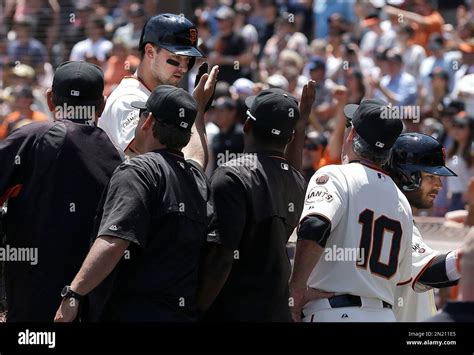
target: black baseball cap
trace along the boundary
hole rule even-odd
[[[389,110],[393,108],[381,100],[370,99],[361,101],[360,105],[354,104],[349,104],[344,107],[344,113],[346,117],[350,119],[355,130],[361,138],[373,147],[381,151],[389,150],[393,146],[403,129],[403,125],[400,119],[394,119],[390,118]]]
[[[150,111],[157,120],[177,127],[184,131],[190,132],[195,120],[198,110],[197,104],[193,97],[188,92],[181,88],[179,88],[169,85],[160,85],[153,91],[146,102],[140,101],[135,101],[131,103],[131,106],[138,109]]]
[[[93,102],[103,98],[104,82],[104,78],[102,69],[96,65],[82,61],[68,61],[59,65],[55,72],[52,85],[53,96],[76,100],[82,103]]]
[[[261,91],[258,95],[250,96],[245,99],[245,103],[248,108],[247,114],[253,121],[254,127],[259,131],[265,134],[275,137],[289,138],[293,134],[294,128],[299,117],[299,110],[297,100],[285,91],[278,88],[273,88]]]

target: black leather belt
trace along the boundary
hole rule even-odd
[[[328,300],[332,308],[349,307],[361,307],[362,305],[362,301],[360,297],[361,296],[349,295],[339,295],[329,298]],[[391,309],[393,307],[388,303],[382,300],[383,307]]]

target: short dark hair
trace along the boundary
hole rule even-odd
[[[154,138],[159,140],[161,144],[165,145],[169,149],[180,150],[186,146],[189,142],[191,137],[191,132],[184,131],[181,129],[175,126],[161,122],[161,121],[154,119],[154,123],[152,129]]]
[[[386,163],[388,159],[390,154],[390,150],[384,150],[382,151],[378,150],[369,144],[361,137],[355,132],[352,143],[352,148],[355,153],[360,157],[371,161],[377,164],[382,165]]]

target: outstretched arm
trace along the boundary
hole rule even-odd
[[[285,152],[285,159],[296,169],[301,171],[302,167],[302,157],[305,135],[305,131],[311,110],[315,97],[315,88],[316,82],[311,80],[303,88],[299,107],[300,115],[299,119],[295,127],[294,139],[287,145]]]
[[[196,117],[195,122],[192,128],[192,133],[191,138],[187,146],[182,151],[186,160],[191,159],[195,161],[204,169],[206,168],[209,154],[208,155],[207,140],[204,119],[204,113],[209,101],[212,99],[219,69],[218,66],[214,66],[209,74],[207,74],[207,63],[203,63],[199,69],[198,77],[200,76],[199,82],[194,91],[193,96],[197,103],[198,107],[198,113]]]

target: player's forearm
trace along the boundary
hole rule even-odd
[[[324,250],[321,246],[314,241],[310,240],[298,240],[296,246],[294,266],[292,275],[290,281],[290,287],[298,289],[306,288],[307,281],[312,271],[319,260]]]
[[[328,143],[329,149],[330,159],[335,160],[341,157],[343,142],[344,138],[345,124],[345,116],[343,111],[344,105],[337,105],[337,115],[336,120],[337,118],[336,126],[331,135]]]
[[[305,126],[301,125],[297,125],[295,128],[295,133],[294,138],[287,146],[285,150],[285,157],[289,164],[297,170],[301,171],[302,167],[302,156],[304,144],[305,134]]]
[[[200,311],[205,312],[212,304],[222,289],[231,271],[233,262],[233,252],[221,246],[217,245],[210,245],[200,267],[200,280],[197,295],[197,306]]]
[[[192,128],[192,134],[189,142],[187,146],[182,150],[184,155],[185,159],[191,159],[196,161],[200,164],[203,169],[205,169],[207,165],[209,156],[208,151],[207,141],[207,137],[205,129],[204,118],[204,111],[200,109],[195,120],[195,122]]]
[[[71,284],[71,289],[82,295],[86,295],[101,283],[112,271],[123,256],[125,251],[129,247],[130,242],[119,238],[107,236],[102,236],[97,238],[87,256],[81,268]]]

